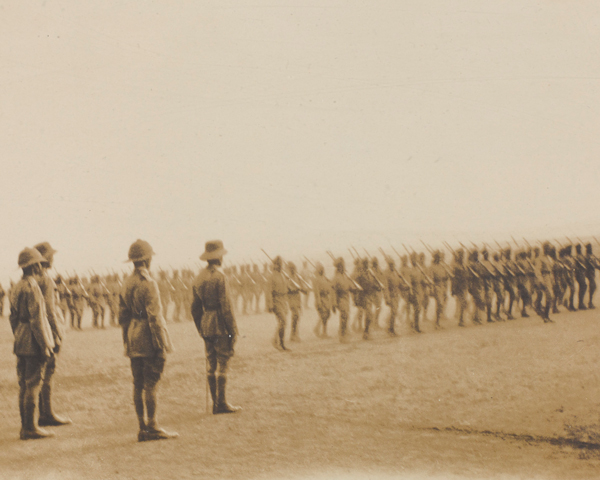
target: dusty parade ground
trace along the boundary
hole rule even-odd
[[[331,320],[328,339],[318,339],[311,333],[317,313],[308,309],[301,320],[301,344],[291,344],[292,353],[280,353],[269,344],[276,324],[272,315],[237,316],[241,334],[231,371],[228,400],[243,407],[241,415],[206,415],[203,346],[192,322],[169,324],[176,350],[169,358],[160,396],[159,417],[164,427],[180,432],[178,440],[138,443],[128,359],[123,355],[120,329],[71,331],[61,356],[55,402],[58,412],[69,414],[75,424],[55,429],[55,439],[20,442],[15,365],[10,328],[6,317],[0,324],[0,479],[177,479],[198,478],[231,479],[320,478],[535,478],[598,478],[600,474],[600,310],[554,315],[555,324],[545,325],[538,317],[459,329],[454,320],[445,320],[446,329],[435,332],[431,320],[424,324],[425,334],[410,334],[405,327],[398,338],[388,338],[380,329],[365,343],[356,333],[349,344],[340,344],[335,336],[337,317]]]

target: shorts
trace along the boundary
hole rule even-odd
[[[130,359],[133,378],[134,387],[140,389],[153,388],[160,380],[164,369],[166,358],[158,356],[154,356],[152,357],[134,357]]]

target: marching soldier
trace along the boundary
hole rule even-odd
[[[270,300],[269,304],[270,308],[270,312],[275,314],[277,322],[277,328],[273,340],[273,344],[276,349],[283,351],[291,351],[286,347],[284,342],[285,334],[286,319],[288,311],[287,294],[288,296],[288,282],[282,272],[283,261],[281,257],[277,256],[273,261],[273,269],[269,283],[270,287],[269,292]]]
[[[507,282],[507,274],[501,259],[501,252],[496,252],[493,256],[493,262],[490,262],[491,269],[495,273],[492,281],[493,285],[493,289],[496,297],[496,311],[494,317],[497,321],[504,321],[504,319],[501,315],[501,311],[505,310],[505,286]]]
[[[385,288],[383,292],[386,305],[390,308],[390,316],[387,325],[387,333],[391,336],[396,336],[395,327],[395,323],[398,311],[398,305],[401,286],[400,287],[402,281],[395,268],[395,263],[392,257],[386,256],[386,261],[388,265],[388,269],[384,272],[383,281]]]
[[[344,343],[347,339],[347,326],[350,313],[350,292],[355,291],[357,287],[347,274],[345,270],[344,258],[340,257],[334,260],[334,267],[337,268],[332,281],[333,297],[333,311],[335,314],[336,308],[339,312],[340,317],[339,336],[340,342]]]
[[[299,277],[295,264],[292,262],[288,262],[289,275],[288,294],[288,303],[291,313],[291,325],[290,342],[299,342],[300,340],[298,332],[298,327],[300,318],[301,306],[301,292],[305,293],[307,290]]]
[[[104,305],[105,295],[104,289],[100,281],[100,277],[97,275],[93,275],[91,279],[91,284],[88,291],[89,297],[89,303],[92,310],[93,318],[93,328],[105,328],[104,320],[105,316],[105,303]]]
[[[533,266],[527,257],[527,251],[519,251],[517,254],[516,267],[517,265],[516,280],[517,290],[521,299],[522,303],[521,318],[528,318],[527,307],[531,306],[532,300],[530,289],[530,281],[535,275]]]
[[[539,308],[540,315],[545,323],[553,323],[549,316],[550,309],[554,302],[554,267],[553,269],[554,264],[551,246],[547,242],[543,246],[543,252],[544,256],[540,258],[539,263],[540,276],[538,282],[538,289],[545,299],[544,306]]]
[[[234,355],[234,347],[238,333],[237,325],[232,307],[229,287],[224,274],[221,269],[222,258],[227,253],[221,240],[205,242],[205,251],[199,259],[207,261],[207,267],[202,270],[196,279],[193,286],[193,300],[191,308],[191,313],[197,329],[205,344],[207,364],[207,379],[213,403],[213,414],[225,414],[238,412],[242,408],[226,403],[226,390],[229,359]]]
[[[370,326],[374,317],[374,306],[377,294],[382,289],[378,280],[369,268],[369,260],[366,258],[361,261],[361,267],[358,275],[355,280],[361,288],[361,290],[357,292],[357,307],[360,304],[365,316],[365,321],[362,339],[368,341],[370,333]]]
[[[87,292],[77,274],[72,280],[72,285],[70,289],[72,297],[73,310],[71,312],[71,321],[72,327],[82,331],[82,320],[85,306],[86,298],[89,298]]]
[[[325,338],[328,337],[327,332],[327,323],[329,318],[330,318],[332,306],[332,285],[331,283],[324,274],[324,268],[321,263],[317,263],[313,280],[312,288],[315,301],[315,307],[319,315],[316,326],[313,330],[316,336]]]
[[[384,290],[383,288],[376,291],[373,295],[374,314],[373,323],[373,327],[376,329],[380,329],[379,322],[379,317],[381,313],[383,301],[384,294]],[[373,276],[377,279],[378,283],[384,284],[385,279],[383,273],[379,267],[379,265],[377,257],[373,257],[371,261],[371,272]]]
[[[567,245],[564,249],[564,255],[562,259],[562,262],[565,268],[564,273],[563,273],[566,286],[565,290],[566,290],[568,301],[567,309],[570,311],[576,311],[576,308],[574,307],[575,285],[575,279],[574,274],[575,264],[574,260],[572,256],[572,245]],[[567,302],[566,298],[564,302]]]
[[[172,351],[172,346],[164,317],[163,317],[159,291],[157,283],[152,277],[149,270],[154,253],[149,243],[139,239],[129,247],[128,258],[134,265],[134,270],[124,283],[120,298],[119,324],[121,325],[126,354],[130,358],[134,388],[133,399],[139,425],[138,441],[145,441],[176,438],[178,434],[165,431],[159,427],[156,414],[158,385],[163,372],[167,354]]]
[[[460,249],[454,252],[454,264],[452,269],[451,284],[451,293],[455,298],[456,296],[457,314],[459,321],[458,326],[464,327],[464,315],[468,305],[467,300],[467,294],[469,282],[469,275],[467,269],[464,264],[464,250]]]
[[[516,286],[517,270],[515,263],[512,259],[512,251],[510,247],[508,247],[503,252],[501,260],[500,267],[504,272],[504,290],[508,295],[508,309],[506,310],[507,320],[514,320],[515,318],[512,314],[514,303],[516,299]]]
[[[479,260],[478,250],[474,249],[471,253],[467,269],[470,273],[469,286],[469,292],[471,295],[475,308],[472,322],[477,325],[481,325],[480,312],[485,310],[486,306],[485,297],[483,268]]]
[[[588,309],[594,309],[593,298],[596,288],[596,280],[595,282],[596,269],[600,269],[600,263],[597,258],[593,255],[592,250],[592,246],[590,242],[585,245],[586,248],[585,265],[586,266],[585,273],[588,282],[589,296]]]
[[[435,328],[437,329],[441,328],[440,321],[444,313],[447,297],[449,274],[442,262],[442,252],[438,250],[433,252],[432,259],[432,264],[429,270],[431,275],[429,275],[433,282],[431,287],[432,293],[436,303],[436,319]]]
[[[416,252],[412,252],[410,255],[410,261],[412,266],[409,268],[407,278],[410,284],[410,293],[408,303],[412,308],[413,318],[410,325],[413,330],[418,333],[421,333],[419,323],[421,308],[424,303],[424,298],[425,294],[424,290],[425,280],[424,275],[418,267],[418,256]],[[407,317],[410,323],[410,316]]]
[[[21,420],[20,438],[24,440],[50,437],[54,434],[39,427],[35,416],[39,395],[48,361],[53,357],[55,346],[52,329],[48,320],[44,298],[38,283],[36,279],[40,279],[42,275],[41,263],[46,260],[36,249],[26,248],[19,253],[18,264],[23,271],[23,277],[14,287],[11,292],[11,304],[10,323],[15,338],[14,343],[14,353],[17,357],[17,375],[19,386],[19,405]]]
[[[70,419],[61,417],[55,414],[52,407],[52,401],[53,379],[56,369],[58,356],[65,337],[65,321],[61,311],[57,304],[59,299],[56,285],[54,281],[50,276],[49,269],[52,268],[54,255],[57,251],[52,248],[48,242],[42,242],[34,247],[45,259],[41,262],[42,274],[38,282],[41,291],[45,301],[47,318],[51,329],[55,346],[53,355],[47,361],[39,399],[39,417],[38,424],[41,426],[58,426],[67,425],[72,423]]]
[[[55,282],[56,286],[58,295],[58,306],[62,313],[65,325],[69,324],[68,323],[67,319],[67,315],[71,310],[70,306],[71,298],[71,293],[64,280],[61,275],[57,275]]]
[[[584,300],[585,294],[587,290],[586,276],[587,270],[586,263],[586,259],[582,252],[582,248],[580,244],[577,244],[575,248],[576,248],[576,254],[574,259],[575,267],[575,278],[578,284],[578,300],[579,298],[578,309],[581,310],[587,310]]]

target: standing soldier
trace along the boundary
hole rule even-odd
[[[228,366],[229,360],[234,354],[234,347],[238,333],[237,326],[232,307],[229,287],[224,274],[221,269],[222,259],[227,252],[224,248],[221,240],[205,242],[205,251],[199,258],[208,262],[207,267],[201,271],[193,285],[193,300],[191,308],[191,313],[197,329],[205,344],[207,364],[207,379],[213,403],[213,414],[237,413],[241,408],[229,405],[226,400],[226,390]]]
[[[298,326],[300,318],[301,306],[301,292],[303,293],[307,291],[305,287],[303,288],[302,282],[297,272],[295,264],[292,262],[288,262],[289,275],[288,294],[288,303],[291,313],[291,325],[290,342],[299,342],[300,340],[298,333]]]
[[[321,263],[317,263],[313,280],[312,288],[315,301],[315,307],[318,313],[319,317],[313,331],[319,337],[327,338],[327,323],[331,314],[332,302],[332,285],[331,283],[324,274],[324,268]]]
[[[263,271],[262,275],[264,279],[262,285],[263,289],[263,293],[265,304],[265,311],[271,312],[273,307],[272,302],[272,295],[270,289],[270,283],[271,271],[268,264],[264,263],[263,267]]]
[[[65,326],[69,323],[67,319],[67,314],[70,313],[70,291],[64,280],[61,275],[57,275],[55,282],[56,286],[58,295],[58,307],[61,310],[64,321]]]
[[[35,414],[39,395],[44,376],[47,363],[53,357],[55,346],[52,329],[48,320],[44,298],[36,278],[40,279],[42,275],[41,263],[45,260],[38,250],[31,248],[26,248],[19,254],[18,265],[23,271],[23,277],[14,287],[11,292],[11,304],[10,323],[15,338],[14,343],[14,353],[17,357],[17,375],[19,386],[19,405],[21,420],[20,438],[23,440],[45,438],[54,434],[38,427]]]
[[[270,312],[275,314],[277,322],[277,328],[273,340],[273,344],[276,349],[284,351],[291,351],[286,347],[284,342],[285,334],[286,319],[288,311],[287,294],[288,296],[288,282],[282,271],[283,261],[281,257],[277,256],[273,261],[273,269],[269,283],[270,287],[269,292],[270,300],[269,304],[270,308]]]
[[[53,355],[47,361],[39,399],[39,417],[38,424],[41,426],[60,426],[72,423],[70,419],[61,417],[55,414],[52,407],[52,401],[53,379],[56,369],[57,359],[65,337],[65,321],[61,311],[57,304],[59,299],[56,285],[49,273],[49,269],[52,268],[54,255],[57,251],[52,248],[48,242],[42,242],[34,247],[45,259],[41,262],[42,274],[38,282],[41,291],[45,301],[47,317],[52,333],[55,346]]]
[[[467,269],[464,264],[464,250],[460,249],[454,252],[454,264],[452,270],[451,293],[456,299],[456,304],[457,314],[459,321],[458,326],[464,327],[464,315],[468,305],[467,300],[467,296],[469,281],[469,275]]]
[[[108,285],[109,295],[110,321],[110,326],[118,326],[118,320],[119,298],[120,290],[122,286],[117,273],[116,273],[109,277],[110,281]]]
[[[149,243],[139,239],[130,246],[128,254],[129,259],[134,265],[134,272],[125,280],[120,297],[119,323],[122,328],[126,354],[130,359],[134,385],[133,400],[139,424],[138,441],[145,441],[176,438],[177,434],[166,431],[158,426],[156,415],[157,407],[157,394],[158,384],[164,369],[166,354],[172,351],[171,342],[163,315],[157,282],[152,277],[149,270],[154,253]]]
[[[174,289],[172,298],[174,303],[174,308],[173,319],[176,323],[181,321],[181,312],[184,305],[185,290],[187,289],[183,283],[180,277],[178,270],[173,270],[172,283]]]
[[[444,313],[447,297],[449,275],[444,264],[442,262],[442,251],[437,250],[432,253],[432,264],[430,268],[430,275],[429,275],[433,282],[431,287],[433,296],[436,303],[436,319],[435,328],[437,329],[441,328],[440,321]]]

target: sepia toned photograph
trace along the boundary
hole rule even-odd
[[[589,0],[374,0],[145,0],[0,0],[0,226],[0,480],[204,479],[293,480],[600,479],[600,299],[597,289],[600,248],[600,3]]]

